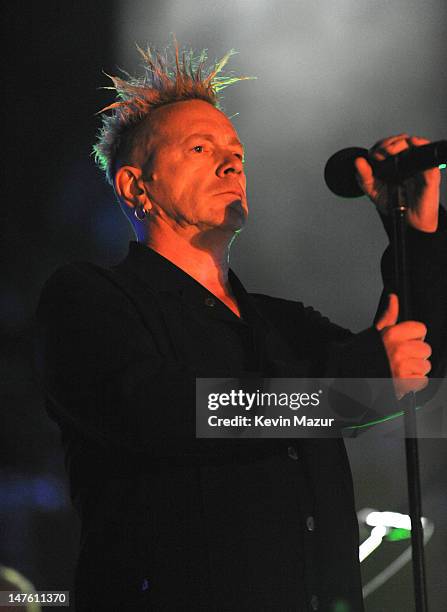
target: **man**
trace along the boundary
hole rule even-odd
[[[120,610],[362,610],[357,528],[350,470],[342,440],[199,440],[195,438],[194,378],[201,376],[393,376],[398,398],[410,389],[398,380],[405,377],[416,391],[426,387],[432,350],[435,374],[444,359],[446,300],[429,307],[425,295],[432,284],[441,299],[447,292],[439,271],[446,261],[444,213],[438,227],[439,171],[434,169],[408,183],[412,286],[416,320],[399,324],[397,295],[382,303],[376,326],[355,335],[299,303],[248,293],[228,265],[231,242],[244,225],[248,214],[243,147],[229,119],[218,109],[216,93],[226,80],[218,75],[228,56],[206,77],[186,59],[170,73],[161,59],[142,52],[148,74],[142,81],[113,79],[120,99],[109,107],[114,115],[106,117],[95,152],[138,236],[126,259],[109,271],[84,262],[63,267],[47,282],[37,313],[40,324],[38,358],[48,397],[49,413],[61,426],[73,499],[82,520],[81,548],[76,577],[77,610],[115,609]],[[377,160],[428,141],[402,134],[380,141],[370,153]],[[365,160],[357,160],[360,185],[380,209],[385,205],[384,191]],[[392,291],[390,249],[384,259],[385,296]],[[427,275],[427,263],[437,258],[436,268]]]

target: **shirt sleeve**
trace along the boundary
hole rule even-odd
[[[36,357],[37,370],[47,398],[50,416],[65,430],[73,431],[106,447],[117,445],[135,451],[152,450],[156,454],[167,450],[167,440],[176,441],[175,449],[185,452],[186,439],[194,440],[194,415],[190,408],[194,403],[195,376],[185,363],[163,358],[157,349],[157,345],[128,296],[86,264],[70,264],[54,274],[43,289],[37,312]],[[182,450],[178,446],[183,441]]]
[[[426,341],[430,344],[432,351],[431,361],[432,369],[429,376],[433,378],[440,378],[445,375],[447,359],[447,214],[442,205],[439,210],[439,221],[437,231],[432,233],[421,232],[410,227],[407,228],[407,250],[409,285],[409,295],[411,319],[423,322],[427,327]],[[377,312],[376,321],[386,307],[387,293],[396,292],[393,261],[395,256],[392,238],[392,227],[390,218],[382,216],[382,221],[391,241],[382,258],[382,275],[385,288]],[[420,395],[428,395],[425,390]]]

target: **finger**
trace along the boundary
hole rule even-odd
[[[380,147],[374,151],[373,155],[372,153],[373,158],[377,159],[380,157],[385,158],[400,153],[405,150],[409,149],[409,139],[400,139],[385,146]]]
[[[416,321],[404,321],[406,322],[399,323],[395,325],[387,332],[390,339],[394,342],[403,342],[409,340],[424,340],[427,332],[427,328],[423,323]]]
[[[407,359],[404,364],[400,367],[398,375],[401,378],[424,376],[430,372],[431,368],[431,364],[429,360],[423,359]]]
[[[422,390],[427,386],[429,381],[427,377],[409,377],[404,379],[400,378],[396,378],[393,380],[396,392],[398,399],[401,399],[405,395],[410,392],[417,392]]]
[[[385,146],[403,138],[407,138],[410,136],[406,133],[401,133],[399,134],[393,135],[384,139],[382,139],[378,141],[372,146],[370,150],[372,150]]]
[[[356,175],[357,181],[359,185],[364,192],[369,195],[373,195],[375,190],[374,189],[375,179],[373,173],[372,168],[366,159],[362,157],[354,159],[354,163],[356,170]]]
[[[383,330],[384,328],[396,325],[398,319],[399,309],[399,302],[397,294],[391,293],[389,297],[387,308],[376,324],[376,329],[379,331]]]
[[[420,146],[428,144],[430,144],[431,141],[427,139],[414,136],[412,137],[410,137],[409,140],[410,144],[414,146]]]
[[[357,170],[365,179],[369,179],[373,180],[374,179],[373,175],[373,171],[371,166],[368,162],[366,158],[362,157],[359,157],[354,160],[354,164]]]
[[[408,136],[408,134],[401,134],[378,142],[369,150],[369,158],[381,161],[390,155],[394,155],[414,146],[422,146],[430,143],[431,141],[425,138],[414,136]]]
[[[431,356],[432,352],[431,346],[427,343],[419,340],[410,340],[405,343],[402,347],[402,352],[407,356],[412,358],[427,359]]]

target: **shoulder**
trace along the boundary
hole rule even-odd
[[[115,268],[105,268],[86,261],[79,261],[67,264],[54,271],[45,283],[41,292],[38,308],[38,314],[45,313],[46,318],[56,316],[60,317],[64,314],[69,316],[98,313],[98,318],[103,313],[117,311],[135,312],[139,310],[137,303],[141,290],[135,286],[135,280],[119,271],[119,265]],[[146,288],[145,297],[147,302],[152,303],[153,299],[149,288]]]
[[[84,262],[80,261],[67,264],[55,270],[47,280],[42,288],[41,297],[41,301],[47,297],[64,299],[85,298],[90,300],[96,296],[109,293],[114,293],[117,291],[116,284],[116,280],[112,271],[89,262]]]
[[[316,310],[310,306],[305,306],[303,302],[270,296],[265,294],[253,293],[249,293],[250,297],[254,300],[257,306],[263,313],[272,315],[298,317],[312,317],[312,315],[326,319]]]
[[[88,262],[74,262],[57,269],[50,277],[43,287],[35,315],[35,331],[38,342],[58,347],[66,342],[74,352],[80,351],[87,355],[94,349],[106,353],[127,347],[131,350],[145,350],[148,337],[148,330],[152,321],[158,318],[159,308],[156,300],[150,291],[144,292],[144,302],[141,298],[141,293],[126,285],[126,279],[113,269],[104,268]]]
[[[275,308],[274,307],[280,308],[282,307],[286,308],[291,307],[295,307],[298,305],[302,305],[302,302],[295,301],[259,293],[251,293],[250,291],[249,295],[258,303],[267,307]]]
[[[43,285],[42,295],[49,293],[65,293],[92,296],[106,294],[110,295],[123,294],[130,296],[141,291],[139,278],[129,272],[128,266],[124,266],[125,261],[108,268],[86,261],[77,261],[65,265],[55,270]],[[153,293],[149,282],[144,287],[145,293]]]
[[[69,284],[76,285],[104,279],[109,275],[110,271],[107,269],[86,261],[76,261],[64,265],[56,269],[49,277],[44,286],[44,287],[49,286]]]

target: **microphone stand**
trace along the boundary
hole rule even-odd
[[[416,416],[416,406],[415,395],[412,391],[401,400],[404,412],[405,442],[407,477],[409,505],[409,512],[411,520],[411,540],[414,589],[416,612],[428,612],[423,535],[423,530],[421,520],[422,509]],[[402,187],[396,183],[388,183],[388,206],[393,222],[395,269],[395,279],[400,308],[399,321],[405,321],[410,319],[410,302],[408,286],[407,254],[406,250],[407,206],[401,197]]]

